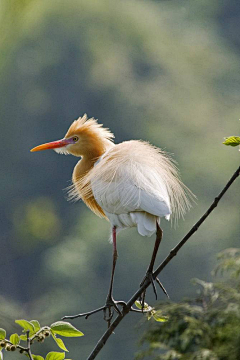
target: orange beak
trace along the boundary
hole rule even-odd
[[[72,140],[73,139],[64,139],[66,138],[59,140],[43,144],[35,147],[30,150],[32,152],[44,150],[53,149],[64,147],[67,145],[74,143]]]

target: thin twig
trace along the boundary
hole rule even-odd
[[[13,344],[12,342],[6,339],[5,340],[6,343],[11,345],[15,345],[17,349],[22,350],[22,352],[25,352],[23,351],[28,352],[28,349],[22,346]]]
[[[9,340],[5,339],[5,342],[11,345],[13,345],[23,353],[25,353],[24,352],[28,354],[30,359],[33,360],[31,352],[31,348],[30,347],[32,343],[33,340],[41,333],[45,330],[51,331],[50,327],[46,326],[44,326],[31,337],[29,336],[30,334],[30,330],[28,330],[26,331],[27,343],[27,347],[24,347],[18,344],[17,345],[13,343]]]
[[[30,338],[29,336],[30,330],[28,330],[26,331],[27,339],[27,352],[29,356],[30,360],[34,360],[33,359],[31,352],[31,347]]]
[[[233,175],[219,195],[215,198],[213,202],[206,212],[179,243],[171,250],[169,254],[159,266],[153,274],[154,280],[171,260],[175,256],[176,256],[178,252],[181,248],[193,234],[197,231],[200,226],[217,206],[220,200],[232,184],[237,178],[240,174],[240,166]],[[123,313],[120,315],[118,315],[111,325],[106,331],[100,339],[91,353],[87,359],[87,360],[91,360],[95,359],[98,354],[105,344],[115,329],[131,309],[132,306],[139,297],[147,288],[151,284],[150,280],[146,279],[144,283],[132,297],[127,303],[123,309]]]

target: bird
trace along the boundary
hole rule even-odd
[[[128,140],[115,145],[113,133],[93,118],[89,118],[85,114],[72,123],[63,139],[47,143],[34,147],[30,152],[52,149],[61,154],[71,154],[80,158],[73,170],[72,179],[72,184],[69,189],[69,199],[76,200],[82,199],[85,204],[98,216],[107,219],[111,225],[111,238],[113,246],[113,260],[109,291],[106,299],[106,303],[101,309],[113,307],[119,314],[119,310],[112,294],[115,269],[118,255],[117,250],[117,235],[119,231],[136,226],[139,235],[149,237],[156,232],[156,240],[151,260],[142,284],[146,278],[150,278],[157,298],[157,294],[152,275],[155,260],[162,237],[162,230],[160,226],[160,217],[168,220],[173,216],[177,219],[185,214],[191,206],[191,199],[192,193],[180,179],[179,171],[172,157],[164,151],[148,142],[141,140]],[[162,285],[159,280],[155,279],[163,289]],[[110,319],[113,312],[109,312]]]

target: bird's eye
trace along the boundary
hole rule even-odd
[[[71,139],[75,142],[79,141],[78,140],[78,137],[76,136],[75,136]]]

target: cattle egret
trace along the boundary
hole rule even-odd
[[[87,206],[98,216],[108,219],[112,227],[113,261],[109,292],[106,301],[106,305],[99,309],[114,308],[119,314],[119,310],[112,296],[114,274],[117,258],[116,235],[121,230],[132,227],[136,227],[139,234],[143,236],[150,236],[156,231],[156,240],[152,258],[145,277],[150,278],[156,295],[156,290],[152,276],[154,263],[162,235],[160,224],[160,218],[170,219],[171,213],[177,218],[183,215],[190,206],[188,198],[189,189],[180,181],[178,171],[170,156],[163,151],[142,140],[136,140],[126,141],[119,144],[112,143],[114,136],[109,129],[105,128],[94,119],[88,119],[86,114],[72,123],[63,139],[40,145],[32,149],[31,152],[40,150],[53,149],[60,154],[71,154],[81,158],[75,166],[72,177],[73,184],[70,189],[70,199],[82,199]],[[159,280],[155,278],[161,287]]]

